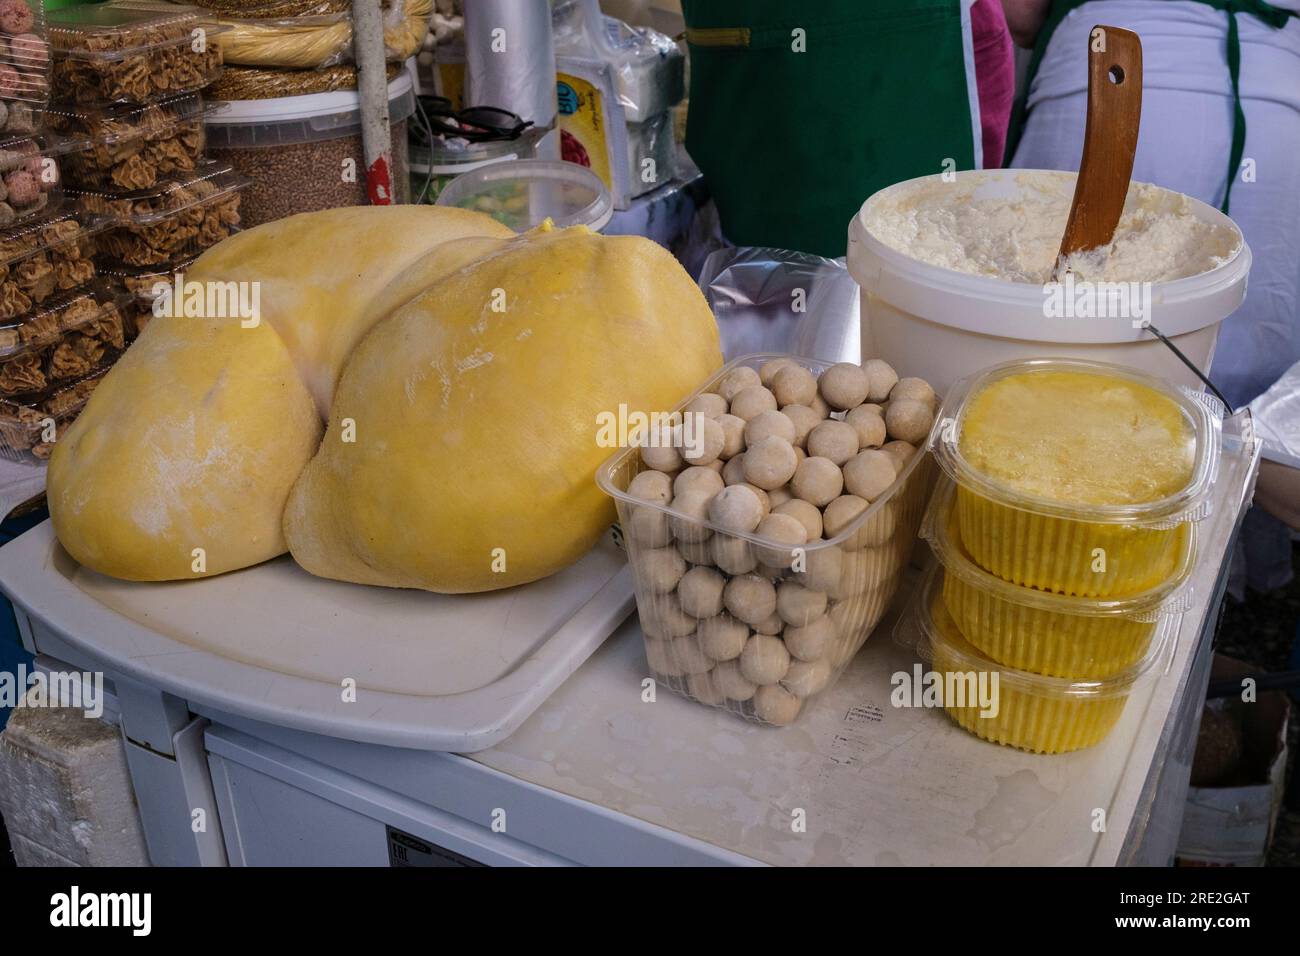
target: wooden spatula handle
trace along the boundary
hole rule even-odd
[[[1073,203],[1060,250],[1061,257],[1109,244],[1121,216],[1131,177],[1140,124],[1142,93],[1142,52],[1139,37],[1131,31],[1098,24],[1090,33],[1088,103],[1084,145]]]

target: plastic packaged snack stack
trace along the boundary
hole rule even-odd
[[[206,87],[220,75],[222,60],[218,36],[225,29],[191,8],[180,12],[125,8],[106,5],[91,5],[64,8],[50,12],[48,22],[49,41],[54,55],[52,83],[57,101],[83,105],[102,105],[110,103],[147,103]]]
[[[111,263],[127,266],[161,265],[200,253],[230,235],[240,222],[240,196],[250,181],[235,172],[229,165],[210,161],[201,165],[192,173],[168,177],[147,189],[123,193],[100,192],[87,190],[67,190],[80,214],[104,218],[109,223],[97,240],[101,267]]]
[[[123,295],[122,314],[129,338],[137,336],[154,316],[161,285],[172,286],[178,275],[182,277],[198,257],[191,255],[160,265],[152,265],[136,267],[108,264],[101,274],[105,282]]]
[[[963,549],[956,520],[953,484],[942,478],[922,524],[922,532],[942,566],[942,601],[960,633],[975,649],[999,664],[1043,675],[1083,680],[1110,678],[1137,664],[1187,608],[1190,596],[1185,586],[1195,559],[1196,525],[1189,523],[1178,526],[1180,542],[1161,582],[1147,591],[1123,598],[1104,599],[1063,595],[1012,584],[978,566]]]
[[[63,179],[61,165],[64,159],[63,146],[50,144],[45,136],[0,137],[0,230],[36,216],[49,216],[59,211],[63,196]]]
[[[109,366],[102,365],[83,376],[55,387],[42,396],[29,399],[0,398],[0,455],[11,460],[24,460],[30,456],[40,460],[48,459],[60,432],[74,421],[95,388],[107,373]]]
[[[962,546],[979,566],[1013,584],[1080,596],[1121,597],[1149,590],[1165,577],[1182,538],[1177,526],[1202,519],[1208,512],[1208,491],[1218,461],[1221,408],[1209,395],[1179,389],[1132,369],[1082,360],[1044,359],[1001,364],[962,381],[950,390],[931,439],[936,458],[956,486],[956,512]]]
[[[49,99],[50,81],[50,55],[42,3],[25,0],[0,0],[0,137],[31,135],[41,128],[43,111]]]
[[[66,141],[67,147],[62,157],[64,177],[70,187],[86,190],[129,191],[152,187],[160,178],[194,171],[203,159],[205,146],[204,117],[213,110],[197,93],[185,93],[149,104],[117,104],[106,107],[55,106],[47,112],[48,125]]]
[[[95,277],[96,270],[93,258],[95,237],[106,225],[100,221],[85,225],[72,213],[66,211],[49,217],[26,222],[0,232],[0,321],[13,321],[54,297],[83,287]]]
[[[673,411],[704,416],[699,454],[654,440],[615,452],[597,472],[598,485],[614,498],[634,577],[647,661],[654,679],[685,696],[756,722],[779,726],[793,722],[842,672],[888,609],[912,551],[935,471],[931,457],[895,440],[889,452],[875,446],[885,441],[883,424],[867,445],[876,471],[870,498],[841,494],[842,471],[831,460],[792,449],[846,441],[855,428],[810,407],[788,415],[775,409],[775,394],[817,402],[817,379],[831,364],[774,353],[734,359]],[[759,388],[760,372],[789,367],[788,382]],[[866,492],[856,468],[851,470],[854,486]],[[798,461],[818,461],[800,476]],[[820,436],[810,437],[816,424],[828,426]]]

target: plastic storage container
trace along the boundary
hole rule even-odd
[[[70,187],[106,191],[129,191],[151,187],[161,178],[194,171],[203,160],[205,144],[204,115],[210,111],[197,93],[186,93],[150,104],[122,104],[106,107],[57,107],[46,112],[47,124],[65,139],[68,147],[63,159],[63,172]]]
[[[1161,629],[1176,621],[1187,608],[1191,593],[1184,586],[1195,560],[1195,524],[1179,525],[1180,544],[1170,562],[1167,575],[1157,586],[1131,597],[1107,600],[1062,595],[1008,583],[978,566],[963,549],[956,521],[953,483],[943,478],[933,497],[921,530],[943,567],[942,599],[962,635],[980,652],[1002,665],[1043,675],[1081,679],[1107,678],[1119,674],[1143,659]]]
[[[834,680],[868,637],[895,596],[903,568],[909,561],[934,473],[931,457],[920,451],[895,468],[893,481],[865,508],[829,538],[820,537],[797,546],[758,534],[730,530],[715,522],[664,503],[644,499],[630,490],[634,478],[646,469],[639,446],[616,451],[597,471],[597,482],[615,501],[634,575],[638,610],[646,641],[646,658],[656,679],[685,696],[764,724],[787,725]],[[772,359],[788,359],[818,375],[832,363],[766,354],[735,359],[675,408],[680,413],[700,396],[712,392],[737,369],[756,370]]]
[[[54,53],[52,80],[58,100],[87,106],[117,102],[144,103],[202,89],[219,77],[222,61],[218,34],[224,30],[191,8],[184,12],[121,8],[108,5],[86,5],[53,10],[48,15],[49,40]]]
[[[80,378],[60,384],[40,397],[23,400],[0,398],[0,455],[11,460],[48,459],[53,450],[55,441],[83,408],[94,389],[108,372],[112,364],[102,364]]]
[[[410,191],[412,202],[434,204],[448,184],[458,177],[481,167],[511,160],[531,157],[533,152],[531,140],[521,137],[516,139],[464,144],[458,148],[437,144],[430,146],[413,142],[409,144],[410,166]]]
[[[48,217],[56,213],[62,204],[63,188],[61,165],[63,161],[62,144],[50,144],[45,137],[0,137],[0,229],[39,215]]]
[[[1049,177],[1067,198],[1073,193],[1075,173],[1009,169],[956,172],[955,180],[944,182],[941,175],[901,182],[873,194],[849,223],[847,267],[861,289],[862,355],[888,354],[943,392],[954,382],[984,367],[1010,360],[1056,355],[1118,363],[1159,375],[1179,384],[1200,388],[1200,382],[1172,351],[1128,315],[1082,320],[1072,316],[1047,317],[1043,285],[966,274],[922,262],[888,246],[873,235],[866,224],[873,210],[902,202],[916,192],[940,183],[956,206],[975,198],[991,197],[1033,201],[1032,177]],[[1151,285],[1152,321],[1201,370],[1208,374],[1220,323],[1243,302],[1251,260],[1250,249],[1242,242],[1234,255],[1207,273]],[[1187,199],[1197,218],[1241,233],[1227,216],[1198,200]]]
[[[148,189],[122,193],[69,190],[80,213],[104,217],[110,224],[98,239],[98,247],[105,260],[127,266],[161,265],[198,254],[229,236],[241,222],[241,194],[250,182],[226,164],[206,161],[192,173],[165,178]]]
[[[242,213],[245,226],[251,227],[303,212],[369,204],[360,123],[359,96],[351,90],[298,96],[226,102],[220,111],[207,119],[209,154],[253,180],[244,197]],[[392,128],[392,167],[390,171],[394,203],[408,203],[410,178],[407,151],[407,122],[415,110],[415,95],[410,75],[404,71],[389,83],[389,109]]]
[[[596,174],[584,167],[567,162],[527,159],[490,164],[462,175],[447,185],[438,197],[437,204],[464,208],[486,213],[517,232],[525,232],[549,218],[557,228],[580,224],[598,232],[607,225],[613,215],[613,203],[609,192]]]
[[[51,389],[82,378],[97,368],[109,364],[126,345],[126,334],[117,298],[105,288],[92,287],[68,297],[51,301],[20,324],[4,330],[15,342],[0,359],[0,398],[31,400],[33,396],[45,396]]]
[[[1011,583],[1068,594],[1098,597],[1131,595],[1146,591],[1166,579],[1180,539],[1179,524],[1204,518],[1219,453],[1221,407],[1204,393],[1180,390],[1159,379],[1124,367],[1080,360],[1042,359],[1001,364],[965,379],[950,390],[931,438],[937,460],[957,485],[956,511],[962,546],[978,565]],[[1111,474],[1099,477],[1102,492],[1126,482],[1138,484],[1112,501],[1085,501],[1070,497],[1094,464],[1106,466]],[[1113,435],[1124,435],[1134,428],[1125,419],[1136,403],[1165,418],[1124,444],[1099,426],[1114,418]],[[1050,496],[1025,490],[1026,472],[1044,462],[1053,463],[1063,490]],[[1121,461],[1142,441],[1152,454],[1125,469]],[[1148,465],[1167,458],[1163,476],[1148,472]],[[981,467],[969,459],[972,446],[989,461]],[[970,408],[978,402],[976,433],[971,431]],[[1061,414],[1044,423],[1039,411],[1051,415],[1058,407]],[[1005,431],[1014,426],[1025,432],[1007,439]]]
[[[95,250],[94,240],[105,225],[102,221],[84,224],[69,211],[0,232],[0,321],[12,321],[57,295],[82,287],[96,275],[92,257]]]
[[[50,83],[50,55],[42,4],[33,0],[0,0],[0,136],[28,135],[37,131],[42,123],[42,113],[49,99]]]
[[[940,700],[946,712],[962,728],[984,740],[1042,754],[1064,753],[1100,744],[1118,722],[1132,689],[1164,656],[1166,641],[1152,645],[1142,659],[1122,672],[1106,679],[1082,680],[1046,676],[998,664],[966,640],[949,613],[939,593],[943,572],[934,567],[927,575],[911,612],[900,625],[915,631],[917,653],[943,681]]]
[[[122,309],[124,321],[130,337],[137,336],[154,316],[154,307],[159,283],[173,284],[176,273],[186,273],[198,256],[188,256],[165,264],[135,267],[112,265],[101,272],[103,279],[112,288],[122,293],[124,303]]]

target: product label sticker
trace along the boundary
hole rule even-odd
[[[558,125],[561,136],[561,153],[563,160],[587,167],[597,174],[607,187],[613,189],[608,143],[606,138],[602,94],[596,86],[586,80],[561,72],[557,75]]]
[[[477,867],[485,865],[465,856],[389,826],[385,826],[390,867]]]

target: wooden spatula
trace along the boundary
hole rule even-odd
[[[1059,278],[1062,257],[1109,244],[1121,216],[1131,178],[1140,124],[1142,92],[1142,51],[1139,37],[1131,31],[1099,24],[1090,33],[1088,103],[1084,146],[1073,200],[1053,278]]]

